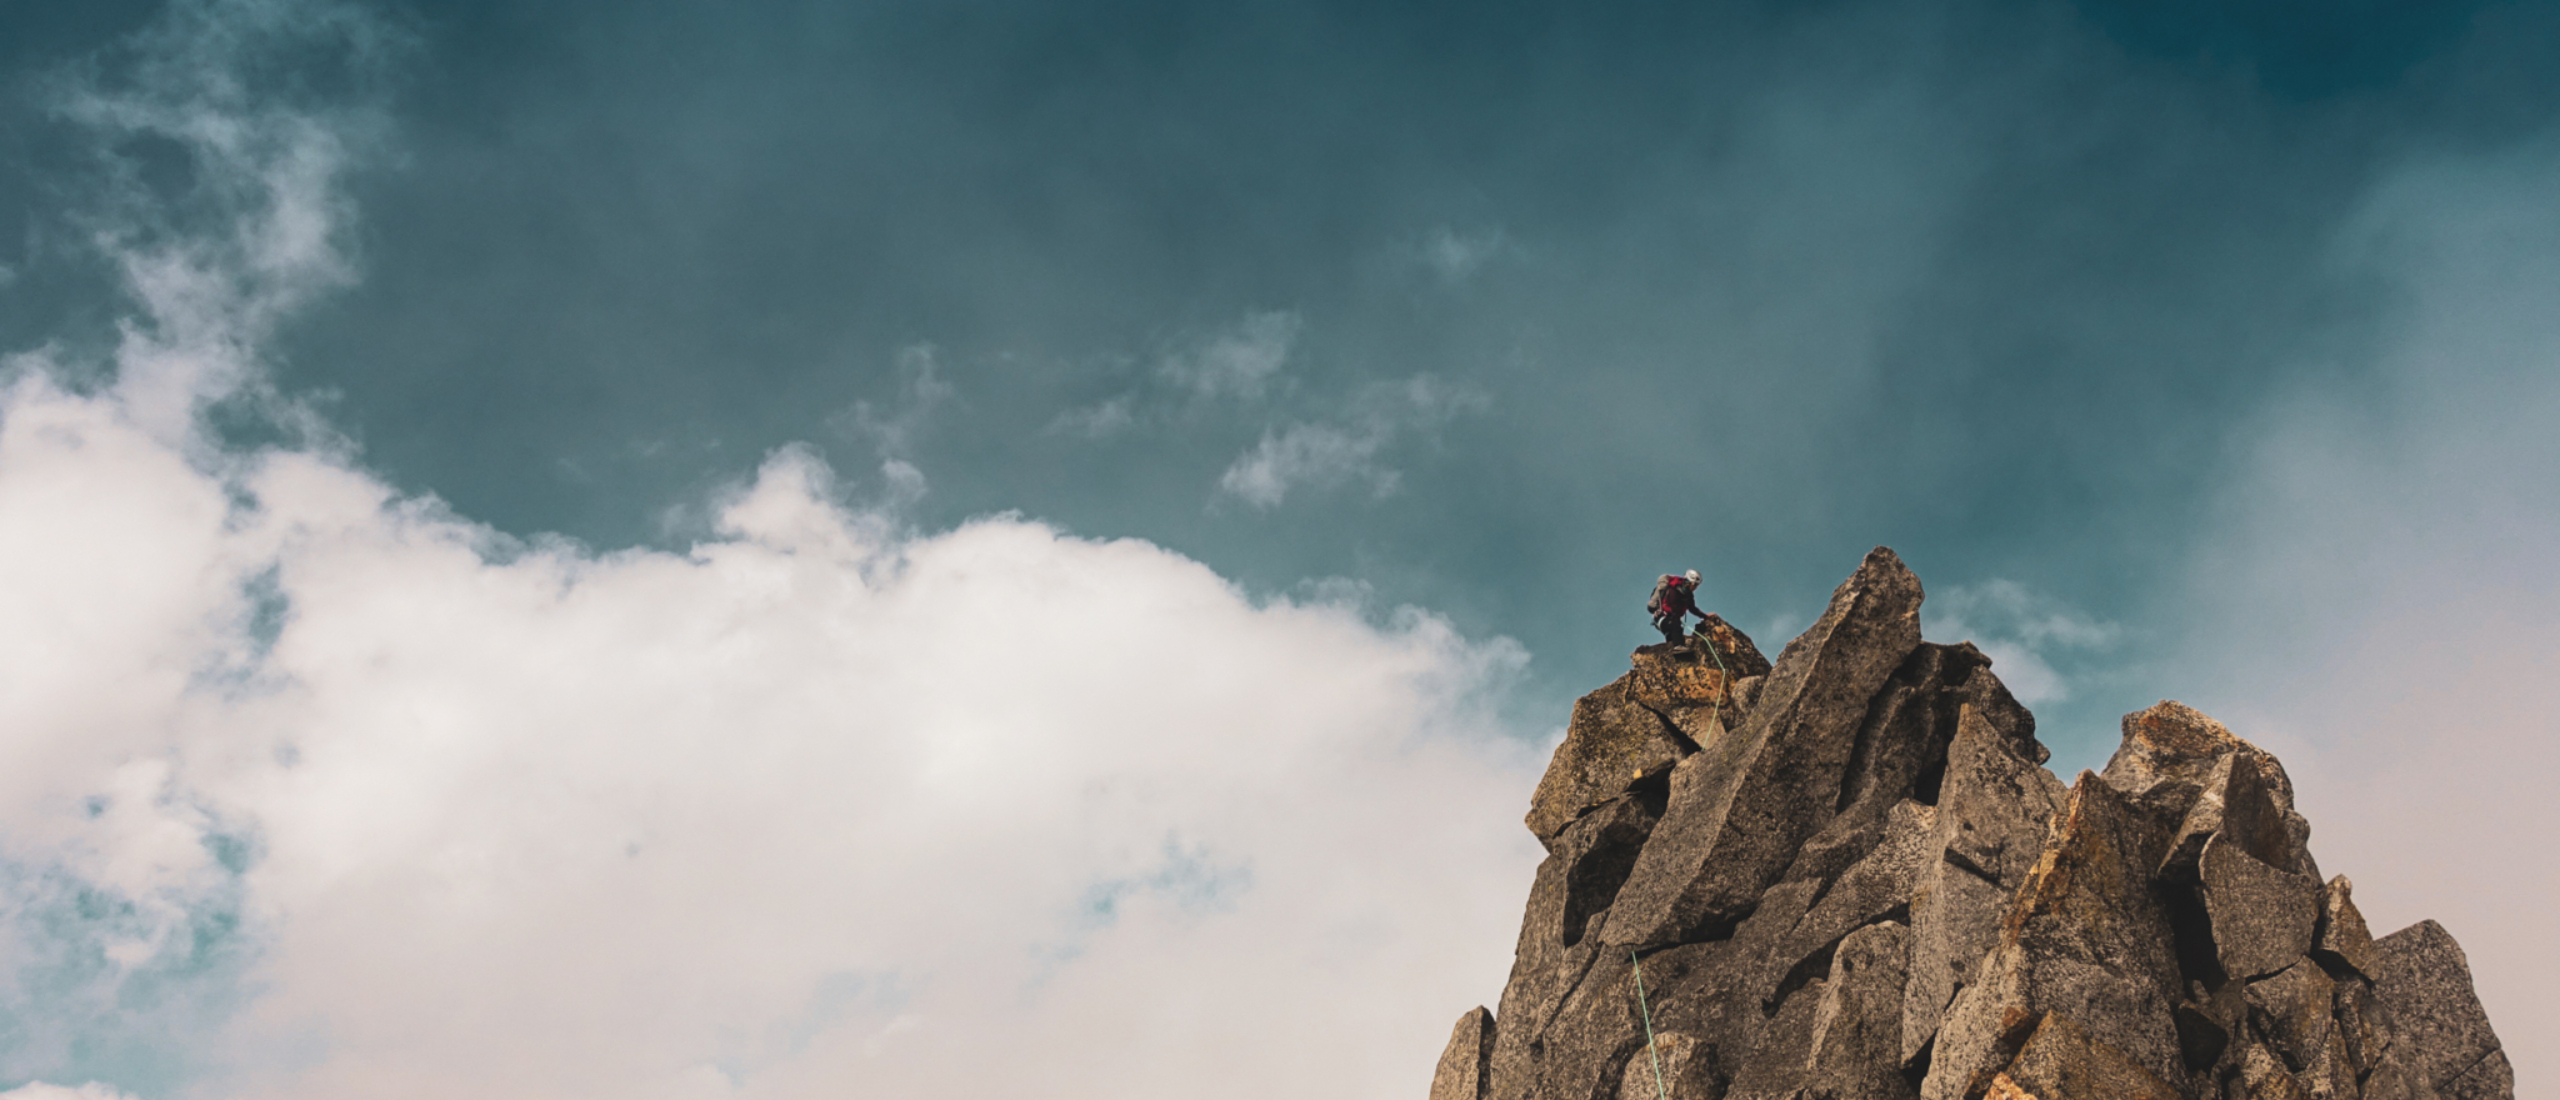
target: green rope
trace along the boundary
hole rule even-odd
[[[1712,719],[1721,725],[1721,702],[1733,691],[1733,680],[1728,669],[1722,660],[1719,648],[1715,642],[1710,624],[1701,623],[1708,628],[1699,635],[1700,640],[1716,663],[1720,673],[1720,683]]]
[[[1659,1098],[1667,1100],[1667,1092],[1662,1079],[1658,1052],[1642,981],[1640,961],[1635,951],[1630,949],[1630,963],[1634,969],[1640,1008],[1644,1022],[1648,1042],[1647,1047]]]

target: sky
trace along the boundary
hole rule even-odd
[[[1622,670],[1654,575],[1699,568],[1703,600],[1776,653],[1872,545],[1894,546],[1928,585],[1927,636],[1979,642],[2038,717],[2058,772],[2104,764],[2121,714],[2178,697],[2283,757],[2326,871],[2350,875],[2378,932],[2434,917],[2461,941],[2528,1095],[2560,1087],[2560,956],[2549,945],[2560,584],[2560,4],[1901,2],[1618,4],[460,2],[0,0],[0,687],[0,1097],[1191,1095],[1418,1097],[1457,1014],[1498,994],[1538,847],[1517,822],[1572,699]]]

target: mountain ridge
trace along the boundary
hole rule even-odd
[[[1532,883],[1513,968],[1497,1004],[1461,1015],[1435,1073],[1430,1100],[2075,1100],[2104,1097],[2167,1100],[2513,1100],[2512,1069],[2474,993],[2461,947],[2433,920],[2375,939],[2355,907],[2348,877],[2323,878],[2281,762],[2206,715],[2171,700],[2124,717],[2122,742],[2103,770],[2060,780],[2033,722],[1975,646],[1920,639],[1921,583],[1889,548],[1877,547],[1835,591],[1822,616],[1769,661],[1743,633],[1711,615],[1695,640],[1636,649],[1628,674],[1580,699],[1525,819],[1548,852]]]

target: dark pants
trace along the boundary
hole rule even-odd
[[[1676,644],[1686,639],[1685,621],[1686,613],[1661,613],[1654,617],[1653,624],[1668,644]]]

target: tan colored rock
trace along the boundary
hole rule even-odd
[[[2370,1073],[2379,1062],[2389,1043],[2388,1031],[2382,1020],[2382,1011],[2372,995],[2369,981],[2351,975],[2336,980],[2332,1015],[2352,1071],[2360,1078]]]
[[[2001,1076],[2042,1100],[2186,1100],[2181,1093],[2122,1051],[2090,1034],[2066,1013],[2052,1011],[2044,1016]]]
[[[2168,917],[2152,887],[2149,873],[2159,841],[2146,816],[2113,788],[2085,771],[2072,789],[2070,801],[2002,920],[2000,942],[1957,996],[1942,1021],[1922,1094],[1928,1100],[1969,1100],[2005,1068],[2045,1014],[2061,1012],[2100,1035],[2158,1078],[2182,1089],[2188,1076],[2173,1016],[2181,984]]]
[[[2321,912],[2313,948],[2369,979],[2374,976],[2379,959],[2368,926],[2352,899],[2353,883],[2343,874],[2332,878],[2324,887],[2320,904]]]
[[[2449,933],[2433,921],[2424,921],[2376,941],[2375,994],[2389,1013],[2396,1048],[2421,1082],[2452,1100],[2512,1097],[2512,1077],[2500,1042],[2478,1002],[2465,955]]]
[[[1742,727],[1675,766],[1664,820],[1645,847],[1602,935],[1611,944],[1656,945],[1702,938],[1748,914],[1796,856],[1798,848],[1837,813],[1841,779],[1870,699],[1919,642],[1920,583],[1891,551],[1879,546],[1836,591],[1823,617],[1785,648]]]
[[[2320,1048],[2312,1054],[2296,1077],[2316,1100],[2360,1100],[2361,1094],[2357,1073],[2342,1028],[2332,1026]]]
[[[1910,929],[1898,923],[1886,922],[1862,927],[1841,940],[1814,1010],[1804,1081],[1813,1094],[1836,1100],[1912,1100],[1916,1093],[1900,1069],[1900,1020]]]
[[[2175,870],[2181,856],[2198,852],[2203,837],[2222,831],[2270,865],[2318,877],[2307,853],[2308,825],[2294,809],[2292,782],[2272,755],[2232,733],[2226,726],[2182,703],[2166,700],[2122,719],[2123,740],[2102,774],[2106,781],[2165,822],[2176,824],[2170,846],[2162,854],[2164,870]]]
[[[2192,880],[2205,841],[2217,837],[2270,865],[2287,869],[2301,867],[2307,828],[2276,793],[2289,785],[2274,757],[2241,750],[2216,757],[2163,858],[2160,873],[2165,879]]]
[[[1718,739],[1740,716],[1741,707],[1727,678],[1765,673],[1770,667],[1747,636],[1711,616],[1708,625],[1726,664],[1721,668],[1696,644],[1642,646],[1631,656],[1631,669],[1618,680],[1577,700],[1564,741],[1558,746],[1532,800],[1525,824],[1543,841],[1550,841],[1572,819],[1621,795],[1636,780],[1661,775],[1684,755]]]
[[[2209,918],[2216,956],[2224,973],[2235,980],[2262,978],[2301,962],[2312,948],[2319,910],[2320,888],[2317,881],[2268,865],[2219,834],[2206,845],[2199,861],[2200,895]]]
[[[2289,1069],[2299,1072],[2310,1066],[2326,1047],[2334,1027],[2335,984],[2315,963],[2305,960],[2270,977],[2247,984],[2246,995],[2252,1027],[2283,1060]]]
[[[1666,717],[1632,698],[1629,685],[1638,675],[1631,671],[1619,680],[1576,701],[1565,739],[1559,744],[1539,784],[1525,821],[1531,831],[1552,849],[1555,836],[1579,816],[1624,794],[1638,775],[1663,771],[1678,759],[1681,751]]]
[[[1667,1097],[1694,1097],[1704,1094],[1709,1072],[1707,1045],[1697,1036],[1683,1032],[1657,1032],[1654,1044],[1629,1058],[1616,1093],[1619,1100],[1662,1100]]]
[[[1655,808],[1639,795],[1625,795],[1569,823],[1549,845],[1550,855],[1539,865],[1516,944],[1514,965],[1500,998],[1490,1067],[1495,1085],[1488,1095],[1499,1099],[1517,1096],[1511,1085],[1529,1081],[1530,1049],[1592,967],[1600,950],[1586,935],[1595,918],[1603,914],[1654,822]]]
[[[2441,1100],[2441,1094],[2423,1080],[2422,1075],[2408,1067],[2396,1049],[2386,1047],[2376,1059],[2362,1081],[2363,1100]]]
[[[1633,967],[1625,949],[1602,949],[1593,954],[1589,965],[1541,1027],[1513,1042],[1508,1026],[1498,1031],[1498,1054],[1494,1064],[1493,1100],[1546,1100],[1553,1097],[1598,1097],[1621,1082],[1626,1061],[1644,1045],[1644,1021],[1638,1005]]]
[[[1429,1100],[1482,1100],[1494,1041],[1495,1026],[1494,1017],[1485,1007],[1478,1006],[1462,1016],[1457,1022],[1435,1072]]]
[[[1775,992],[1795,970],[1847,936],[1897,914],[1905,915],[1935,815],[1934,808],[1906,800],[1888,814],[1887,825],[1863,858],[1826,887],[1818,887],[1819,897],[1766,949],[1760,987]],[[1898,976],[1893,985],[1896,1006],[1894,1026],[1898,1037],[1903,980]],[[1897,976],[1905,971],[1907,963],[1896,963]]]
[[[2068,792],[2044,769],[2032,722],[1975,647],[1918,641],[1919,584],[1882,549],[1833,594],[1832,608],[1765,670],[1737,659],[1748,640],[1640,649],[1627,676],[1580,702],[1529,820],[1546,846],[1498,1013],[1463,1017],[1435,1075],[1434,1100],[1916,1100],[2059,1100],[2087,1096],[2238,1100],[2512,1100],[2513,1068],[2479,1009],[2459,947],[2430,923],[2375,941],[2343,877],[2322,883],[2282,765],[2211,719],[2170,701],[2126,717],[2126,737],[2103,777],[2084,773]],[[1648,1048],[1634,983],[1642,970],[1657,1041]]]
[[[2016,741],[1969,707],[1963,710],[1948,750],[1929,850],[1916,870],[1911,908],[1914,945],[1902,1027],[1904,1062],[1911,1065],[1926,1048],[1953,996],[1999,939],[1999,921],[2046,843],[2049,822],[2068,797],[2061,783],[2042,767],[2015,754]]]
[[[1828,989],[1827,982],[1819,979],[1793,992],[1752,1032],[1745,1052],[1736,1065],[1733,1084],[1725,1100],[1782,1100],[1803,1094],[1808,1066],[1813,1060],[1814,1023]]]
[[[1996,1075],[1991,1085],[1984,1095],[1984,1100],[2044,1100],[2042,1098],[2024,1088],[2005,1074]]]
[[[2280,1058],[2263,1046],[2253,1044],[2244,1053],[2240,1061],[2239,1086],[2233,1095],[2240,1100],[2311,1100],[2310,1094],[2286,1067]]]
[[[2501,1051],[2494,1051],[2441,1087],[2442,1094],[2449,1100],[2512,1100],[2514,1092],[2513,1070],[2507,1056]]]

